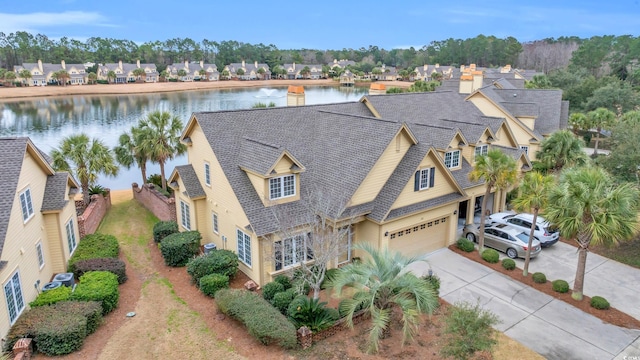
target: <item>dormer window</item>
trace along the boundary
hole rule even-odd
[[[486,145],[479,145],[475,147],[475,151],[474,154],[476,158],[479,156],[487,155],[488,153],[488,145],[484,144]]]
[[[460,150],[452,150],[454,151],[449,151],[445,153],[444,161],[446,166],[449,168],[455,168],[459,166],[460,164]]]
[[[529,146],[520,145],[519,148],[525,152],[525,154],[527,154],[528,156]]]
[[[296,184],[295,183],[295,175],[287,175],[283,176],[269,179],[270,200],[274,200],[289,197],[295,195]]]

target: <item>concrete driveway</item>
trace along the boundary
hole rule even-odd
[[[467,259],[447,249],[443,249],[427,256],[427,262],[415,263],[411,270],[419,276],[426,274],[430,268],[441,278],[440,296],[451,304],[464,301],[474,304],[479,301],[482,307],[498,315],[502,322],[496,328],[549,359],[632,359],[628,356],[640,356],[640,330],[631,330],[604,323],[597,318],[583,312],[574,307],[494,271],[486,266]]]

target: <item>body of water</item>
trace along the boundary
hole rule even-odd
[[[279,106],[286,106],[286,98],[287,88],[273,88],[219,89],[214,90],[165,93],[121,95],[49,97],[33,100],[0,102],[0,137],[27,136],[42,150],[47,153],[59,146],[62,139],[67,136],[84,132],[91,137],[99,138],[108,146],[112,148],[117,145],[118,138],[123,132],[127,131],[150,112],[157,110],[168,111],[178,116],[185,125],[193,112],[241,109],[248,109],[258,102],[268,104],[272,102]],[[368,92],[367,88],[305,87],[306,105],[357,101]],[[113,189],[123,189],[130,188],[132,182],[141,182],[141,174],[139,168],[135,167],[130,169],[121,168],[118,176],[114,178],[100,176],[98,184]],[[167,178],[176,165],[187,164],[186,156],[181,156],[169,162],[165,167]],[[147,174],[159,173],[159,165],[148,163]]]

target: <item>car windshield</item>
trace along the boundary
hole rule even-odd
[[[516,235],[516,237],[521,241],[525,243],[528,243],[529,237],[526,233],[523,232]]]

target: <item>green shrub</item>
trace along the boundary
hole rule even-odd
[[[262,295],[265,300],[270,301],[272,300],[275,295],[276,294],[285,291],[284,287],[280,282],[274,282],[276,281],[265,284],[265,285],[262,289]]]
[[[543,284],[547,282],[546,276],[544,274],[540,272],[537,272],[532,275],[532,278],[535,283]]]
[[[569,285],[567,281],[563,280],[554,280],[552,283],[552,287],[554,291],[561,293],[567,293],[569,290]]]
[[[437,296],[439,296],[440,282],[440,278],[430,270],[428,274],[422,277],[422,279],[431,285]]]
[[[96,233],[88,235],[82,238],[78,244],[73,254],[68,262],[68,272],[75,272],[75,263],[82,260],[97,258],[117,258],[119,253],[119,246],[118,241],[114,236]]]
[[[341,318],[345,317],[348,313],[348,308],[350,308],[346,305],[354,300],[350,299],[344,299],[342,300],[341,300],[338,306],[338,309],[340,318]],[[356,306],[354,313],[356,313],[362,310],[363,306],[362,302]]]
[[[610,308],[610,304],[609,303],[605,298],[599,296],[595,296],[591,298],[590,305],[594,308],[601,310],[605,310]]]
[[[216,302],[220,310],[224,313],[242,322],[247,328],[248,332],[263,344],[268,345],[272,343],[276,343],[280,346],[286,348],[295,348],[297,345],[297,336],[296,329],[291,322],[268,302],[255,293],[244,290],[232,289],[222,289],[216,293]]]
[[[459,238],[456,243],[456,246],[463,251],[468,252],[472,252],[475,248],[475,246],[473,242],[463,237],[464,238]]]
[[[102,308],[102,313],[106,314],[112,311],[117,307],[119,298],[118,281],[116,275],[110,272],[104,271],[95,271],[86,273],[80,278],[80,282],[71,296],[69,300],[88,301],[97,301],[101,302]]]
[[[449,312],[445,318],[445,323],[444,334],[446,335],[444,345],[439,352],[445,358],[449,357],[457,359],[467,359],[473,356],[474,352],[486,350],[489,351],[497,342],[494,336],[492,326],[498,324],[499,320],[497,316],[489,311],[483,309],[477,304],[474,306],[468,303],[457,303],[450,308]]]
[[[158,243],[167,236],[179,232],[178,224],[174,221],[161,221],[156,223],[153,227],[153,237],[155,242]]]
[[[89,195],[100,195],[104,196],[107,194],[107,190],[102,186],[98,184],[95,185],[90,187],[89,188]]]
[[[332,308],[326,308],[326,312],[328,313],[330,319],[335,322],[336,321],[340,319],[340,314],[338,309]]]
[[[31,308],[35,307],[54,304],[58,302],[68,300],[71,294],[71,288],[66,286],[60,286],[60,287],[40,293],[36,299],[29,304]]]
[[[483,259],[484,260],[490,263],[498,263],[499,261],[499,254],[496,250],[492,249],[485,249],[482,253],[481,255]]]
[[[282,284],[285,290],[292,288],[292,281],[290,277],[286,275],[280,274],[282,275],[278,275],[272,280],[275,282]]]
[[[310,298],[305,296],[297,296],[291,303],[287,311],[287,314],[296,326],[298,328],[305,326],[314,332],[317,332],[325,329],[331,326],[335,321],[333,319],[333,315],[328,312],[327,313],[326,302],[320,302],[319,299]]]
[[[221,289],[229,287],[229,276],[222,274],[215,273],[207,275],[200,278],[199,283],[199,287],[202,292],[207,295],[211,297],[215,297],[216,292]]]
[[[91,334],[96,331],[101,324],[103,319],[102,312],[102,306],[100,302],[96,301],[63,301],[55,304],[52,308],[61,313],[72,313],[84,316],[87,320],[87,335]]]
[[[516,266],[516,264],[514,260],[509,258],[506,258],[502,260],[502,267],[507,270],[514,270]]]
[[[36,334],[34,339],[37,351],[45,354],[49,356],[57,356],[67,354],[79,349],[82,345],[84,340],[87,335],[87,320],[84,316],[77,314],[65,314],[61,312],[56,312],[54,316],[47,320],[40,323],[36,329]]]
[[[271,301],[271,304],[282,313],[286,315],[288,307],[296,295],[295,290],[291,288],[282,292],[276,293]]]
[[[227,250],[215,250],[206,254],[190,259],[187,264],[187,272],[191,277],[193,283],[197,283],[204,276],[216,273],[224,275],[231,278],[237,273],[238,267],[238,257],[234,252]]]
[[[96,258],[92,259],[82,260],[75,263],[74,270],[75,277],[79,279],[83,274],[92,271],[107,271],[116,274],[119,284],[125,283],[127,279],[126,272],[126,267],[125,262],[117,258]]]
[[[332,281],[336,274],[339,270],[338,268],[334,268],[330,269],[327,269],[325,273],[325,277],[321,285],[321,289],[326,289],[328,284]]]
[[[176,233],[166,236],[160,243],[160,249],[166,265],[174,267],[181,267],[186,265],[188,261],[198,254],[200,245],[201,235],[198,231],[188,231],[186,232]]]

